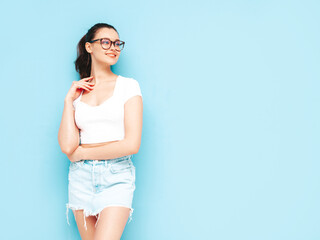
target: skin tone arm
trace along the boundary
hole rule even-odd
[[[75,123],[73,103],[74,99],[78,97],[83,89],[80,88],[86,89],[90,88],[91,90],[93,84],[86,82],[93,77],[88,77],[90,78],[85,78],[78,81],[74,81],[64,101],[64,108],[61,122],[58,134],[58,141],[61,149],[63,153],[67,154],[71,154],[79,145],[79,130]]]
[[[58,139],[61,150],[63,153],[68,154],[72,153],[77,147],[79,144],[79,129],[76,127],[74,117],[74,111],[73,104],[71,100],[65,100],[64,103],[64,108],[63,113],[58,135]]]
[[[143,115],[143,102],[141,96],[134,96],[128,100],[125,104],[124,109],[124,116],[125,136],[123,140],[116,141],[112,142],[108,142],[101,145],[85,147],[85,145],[79,145],[76,150],[72,153],[68,155],[69,160],[73,162],[82,160],[83,159],[88,159],[103,160],[116,158],[128,155],[135,154],[139,151],[141,140],[142,131]]]

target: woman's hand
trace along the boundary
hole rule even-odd
[[[73,153],[69,154],[67,154],[67,156],[71,162],[74,162],[79,161],[83,159],[83,147],[82,147],[79,145]]]
[[[72,85],[67,94],[65,98],[65,102],[67,100],[74,102],[73,101],[80,96],[82,89],[89,91],[93,90],[94,86],[95,83],[88,82],[91,81],[94,77],[92,76],[90,77],[84,78],[78,81],[74,81],[73,80]]]

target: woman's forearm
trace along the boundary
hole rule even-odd
[[[100,146],[90,147],[81,147],[81,144],[78,149],[80,158],[85,160],[86,159],[103,160],[116,158],[129,155],[135,154],[139,151],[138,150],[132,143],[133,142],[126,139],[122,140],[108,143]]]
[[[76,125],[75,123],[74,114],[73,102],[70,100],[65,100],[64,103],[64,107],[63,111],[62,118],[58,134],[58,141],[61,149],[63,153],[68,154],[70,154],[78,147],[79,143],[79,130]]]

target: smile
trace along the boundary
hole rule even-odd
[[[105,54],[110,57],[115,58],[117,56],[114,54]]]

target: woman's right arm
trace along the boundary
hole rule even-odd
[[[73,102],[76,98],[80,96],[80,92],[84,89],[88,91],[92,90],[95,84],[86,81],[92,80],[93,77],[88,77],[77,81],[73,81],[72,85],[64,101],[64,107],[63,111],[62,118],[58,134],[58,141],[62,152],[68,155],[74,152],[74,151],[79,145],[79,130],[75,122],[75,111],[73,106]]]
[[[66,154],[70,154],[78,147],[79,143],[79,130],[75,123],[73,100],[69,99],[65,99],[64,103],[64,107],[62,115],[62,118],[59,130],[58,137],[59,144],[62,152]]]

